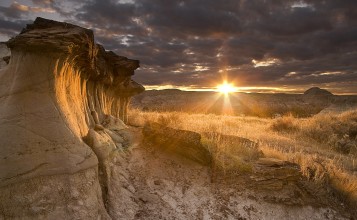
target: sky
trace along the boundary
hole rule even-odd
[[[133,0],[22,0],[15,1],[2,0],[0,4],[0,41],[5,41],[14,36],[37,17],[41,17],[76,24],[93,30],[97,42],[120,55],[140,60],[140,67],[133,78],[150,89],[175,88],[191,90],[209,90],[225,80],[232,83],[242,91],[253,92],[284,92],[299,93],[313,86],[327,89],[336,94],[357,94],[357,0],[307,0],[303,1],[287,0]]]

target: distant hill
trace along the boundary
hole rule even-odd
[[[327,90],[319,88],[320,87],[313,87],[309,89],[304,92],[304,95],[311,96],[333,96],[333,94]]]
[[[229,95],[229,102],[230,114],[255,116],[264,117],[274,117],[277,115],[291,114],[298,117],[308,117],[318,113],[325,109],[335,111],[350,109],[357,105],[357,96],[346,96],[334,95],[327,90],[316,87],[312,87],[303,94],[282,94],[250,93],[237,93]],[[131,106],[145,111],[175,111],[195,113],[218,114],[225,114],[224,105],[227,109],[227,101],[224,96],[217,92],[199,91],[183,91],[176,89],[170,89],[166,90],[149,90],[132,98],[131,102]]]

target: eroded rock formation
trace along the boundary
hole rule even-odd
[[[201,142],[201,135],[198,133],[190,131],[174,129],[169,127],[163,126],[157,123],[147,123],[143,129],[143,134],[146,142],[151,143],[165,151],[171,152],[182,156],[189,159],[197,162],[203,165],[209,165],[212,161],[211,155],[208,150],[208,149],[203,146]]]
[[[33,24],[27,25],[20,34],[7,42],[11,55],[9,64],[0,70],[0,210],[0,218],[38,218],[77,219],[110,218],[105,208],[103,187],[105,189],[108,180],[101,181],[97,174],[105,172],[110,166],[107,160],[108,156],[121,149],[127,140],[126,133],[120,132],[126,127],[119,119],[126,122],[127,107],[130,97],[143,91],[144,87],[133,81],[131,77],[139,66],[139,61],[119,56],[95,43],[92,31],[75,25],[45,19],[37,18]],[[102,147],[98,153],[98,144]],[[85,136],[89,142],[84,143]]]

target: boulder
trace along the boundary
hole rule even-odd
[[[274,158],[260,158],[255,164],[254,169],[254,173],[250,177],[251,180],[253,180],[258,188],[263,188],[273,190],[277,190],[282,189],[283,186],[289,183],[294,183],[299,180],[303,176],[301,174],[299,165],[291,162],[278,159]]]
[[[233,135],[227,135],[216,132],[205,132],[204,131],[203,136],[214,143],[219,145],[217,150],[221,152],[222,153],[229,154],[228,157],[231,156],[239,157],[244,160],[249,161],[257,160],[259,158],[263,156],[263,152],[259,149],[259,145],[258,143],[247,138],[237,136]],[[220,146],[224,146],[224,151],[220,150]]]
[[[227,143],[231,145],[242,145],[248,148],[253,148],[255,149],[259,147],[258,143],[251,140],[247,138],[242,137],[233,135],[227,135],[216,132],[204,132],[203,135],[208,138],[212,139],[216,139],[217,141],[221,141]]]
[[[111,115],[106,115],[102,123],[104,127],[111,130],[115,130],[117,131],[122,130],[128,128],[123,121]]]
[[[102,131],[95,131],[94,129],[90,129],[87,135],[84,139],[88,146],[90,146],[98,158],[98,159],[100,163],[105,161],[117,148],[114,141],[113,140],[110,135],[107,134],[104,130]]]
[[[201,135],[195,132],[184,130],[173,129],[173,128],[163,126],[157,123],[147,123],[143,129],[144,141],[150,142],[156,147],[182,156],[189,159],[197,162],[203,165],[209,165],[211,162],[211,155],[207,148],[204,147],[201,143]]]

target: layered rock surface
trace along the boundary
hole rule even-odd
[[[212,160],[211,156],[209,152],[201,143],[201,135],[195,132],[184,130],[173,129],[173,128],[162,126],[157,123],[149,123],[144,126],[143,130],[143,134],[145,138],[145,142],[151,143],[165,151],[166,151],[178,154],[189,159],[197,162],[203,165],[209,165]]]
[[[37,18],[33,24],[27,25],[18,36],[11,39],[6,43],[11,52],[10,62],[0,70],[0,190],[2,196],[0,202],[0,218],[50,218],[55,213],[56,218],[90,218],[96,216],[109,218],[103,203],[103,185],[108,184],[98,179],[98,163],[103,165],[108,156],[121,149],[128,139],[126,132],[118,132],[126,128],[119,120],[126,121],[127,106],[131,96],[144,91],[144,87],[130,79],[135,69],[139,67],[139,61],[126,58],[104,50],[102,46],[94,43],[93,31],[70,24]],[[80,208],[81,213],[70,212],[71,204],[68,200],[72,194],[71,190],[78,191],[75,196]],[[34,198],[50,207],[40,208],[34,211],[30,209]],[[85,136],[92,137],[91,147],[82,140]],[[49,185],[53,190],[52,195],[48,195],[49,191],[39,185]],[[10,206],[15,202],[23,212],[17,212],[15,206]],[[99,144],[101,148],[101,156],[96,151]],[[99,173],[103,172],[104,166],[99,166]],[[56,206],[63,203],[64,207]]]

